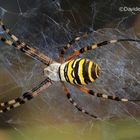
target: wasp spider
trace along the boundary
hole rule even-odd
[[[87,94],[101,98],[111,99],[112,100],[124,102],[133,101],[139,101],[137,100],[131,100],[124,98],[120,98],[116,96],[112,96],[100,93],[98,93],[84,86],[88,84],[89,83],[94,83],[95,80],[99,77],[100,69],[98,65],[94,62],[86,58],[78,58],[76,57],[85,52],[96,49],[109,44],[114,43],[126,41],[131,41],[140,42],[140,40],[130,39],[120,39],[116,40],[104,41],[100,43],[94,43],[88,46],[84,47],[79,50],[77,50],[66,58],[64,58],[64,55],[67,50],[72,47],[73,44],[77,42],[83,37],[85,37],[85,35],[81,37],[77,37],[69,42],[66,46],[64,46],[60,53],[60,58],[58,62],[55,61],[50,58],[42,53],[33,48],[30,47],[25,43],[19,40],[15,35],[11,33],[9,29],[8,30],[0,19],[0,25],[3,30],[8,34],[11,39],[10,40],[3,38],[5,37],[0,36],[0,40],[4,43],[10,46],[12,46],[32,58],[41,61],[46,67],[44,70],[44,74],[45,80],[40,83],[35,87],[25,93],[21,96],[15,99],[5,102],[0,103],[0,113],[6,112],[23,104],[27,101],[32,99],[38,95],[44,90],[51,86],[55,81],[60,81],[62,84],[64,91],[65,94],[70,103],[74,105],[78,110],[92,117],[97,118],[99,118],[97,116],[90,113],[84,109],[78,104],[75,101],[71,96],[70,92],[64,83],[68,83],[75,87],[81,91]]]

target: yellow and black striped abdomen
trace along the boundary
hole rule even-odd
[[[60,66],[59,73],[61,81],[65,81],[70,83],[72,84],[81,85],[85,85],[89,83],[93,83],[95,79],[97,79],[99,75],[99,68],[98,64],[95,63],[87,59],[83,59],[79,58],[81,59],[75,59],[68,61],[64,63]]]

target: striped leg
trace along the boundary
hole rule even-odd
[[[74,99],[72,99],[71,95],[68,89],[65,85],[66,84],[62,83],[63,85],[64,92],[66,93],[67,99],[71,102],[69,103],[73,104],[74,107],[77,108],[78,111],[82,111],[81,112],[86,114],[92,117],[97,119],[98,117],[90,113],[85,110],[80,106],[76,103]]]
[[[60,57],[60,62],[64,62],[64,56],[67,50],[73,46],[74,43],[75,45],[75,43],[80,41],[81,38],[86,38],[87,37],[89,33],[85,33],[81,36],[78,36],[74,38],[70,41],[68,42],[66,46],[65,46],[61,49],[59,57]]]
[[[130,41],[136,42],[140,42],[140,40],[130,39],[120,39],[116,40],[104,41],[102,42],[97,44],[93,44],[89,46],[84,47],[79,50],[76,51],[65,59],[65,61],[67,61],[74,58],[75,57],[81,54],[90,50],[95,50],[95,49],[105,45],[111,44],[119,42]]]
[[[89,94],[93,96],[95,96],[101,98],[113,100],[116,101],[127,102],[131,101],[129,102],[134,101],[135,102],[136,101],[140,101],[140,100],[132,100],[124,98],[120,98],[116,96],[113,96],[100,93],[97,93],[92,90],[87,89],[86,87],[76,86],[75,87],[77,88],[81,91],[87,94]]]
[[[17,49],[24,53],[32,58],[36,59],[40,61],[46,65],[50,65],[48,64],[52,63],[52,59],[51,59],[42,53],[41,53],[37,50],[28,46],[26,43],[20,41],[16,36],[11,33],[10,34],[10,30],[6,28],[2,21],[0,19],[0,25],[5,32],[11,37],[12,41],[10,40],[5,39],[4,37],[0,37],[0,41],[1,41],[10,46],[13,46]]]
[[[0,103],[0,107],[3,109],[0,109],[0,113],[6,112],[12,109],[20,106],[21,105],[26,103],[26,101],[28,101],[32,99],[38,95],[44,90],[47,89],[51,84],[52,86],[52,83],[50,79],[48,78],[43,81],[37,86],[25,93],[20,97],[17,98],[9,101],[7,102]]]

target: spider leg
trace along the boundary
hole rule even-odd
[[[44,90],[48,88],[48,87],[52,85],[52,81],[48,78],[47,78],[38,85],[32,89],[27,92],[26,92],[21,96],[17,98],[6,102],[0,103],[0,107],[3,109],[0,109],[0,113],[6,112],[14,108],[18,107],[23,104],[24,104],[28,101],[32,99],[38,95]]]
[[[6,28],[2,21],[0,19],[0,25],[5,32],[10,36],[12,40],[5,39],[4,37],[0,37],[0,41],[1,41],[6,44],[10,46],[12,46],[24,53],[28,56],[34,59],[36,59],[40,61],[46,65],[50,65],[48,64],[52,63],[52,59],[51,59],[42,53],[35,49],[30,47],[25,43],[20,41],[14,34],[10,33],[10,30]]]
[[[92,44],[88,46],[82,48],[76,51],[70,55],[64,60],[67,61],[74,58],[75,57],[81,54],[90,50],[95,50],[95,49],[105,45],[111,44],[119,42],[130,41],[136,42],[140,42],[140,40],[130,39],[120,39],[116,40],[104,41],[103,42],[96,44]]]
[[[76,103],[74,99],[72,99],[71,95],[68,89],[62,81],[64,91],[66,94],[66,96],[70,103],[79,111],[81,111],[81,112],[90,116],[97,119],[98,117],[90,113],[85,110],[79,105]]]
[[[92,90],[89,89],[85,87],[82,87],[78,85],[79,86],[74,86],[77,88],[81,91],[87,94],[89,94],[93,96],[95,96],[101,98],[113,100],[118,101],[124,102],[128,102],[131,101],[129,102],[134,101],[140,101],[140,100],[132,100],[124,98],[120,98],[116,96],[113,96],[100,93],[97,93]]]
[[[78,36],[77,36],[68,42],[66,46],[65,46],[61,49],[59,57],[60,57],[60,62],[63,62],[64,60],[64,56],[67,50],[73,46],[74,43],[75,45],[75,43],[80,41],[81,38],[83,38],[87,37],[89,33],[85,32],[87,33],[82,34],[84,35]]]

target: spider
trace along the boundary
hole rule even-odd
[[[64,58],[64,56],[67,50],[71,48],[73,44],[77,42],[82,38],[88,35],[86,34],[85,34],[80,37],[79,36],[69,41],[67,45],[63,47],[61,51],[60,52],[59,58],[60,58],[58,62],[55,61],[37,50],[31,47],[27,44],[21,41],[13,34],[12,34],[8,28],[6,28],[1,19],[0,22],[0,26],[6,34],[10,36],[10,40],[0,36],[0,40],[4,43],[17,49],[24,53],[26,55],[32,58],[42,62],[45,66],[44,71],[43,69],[44,73],[45,80],[43,81],[33,88],[22,94],[22,96],[15,98],[17,99],[8,100],[10,101],[0,103],[0,113],[3,113],[8,111],[21,105],[26,103],[27,101],[32,99],[38,95],[44,90],[51,86],[54,82],[61,82],[65,93],[67,98],[72,105],[80,111],[94,118],[98,118],[98,116],[92,114],[87,111],[76,102],[71,96],[70,90],[66,87],[66,83],[68,83],[75,87],[81,91],[87,94],[101,98],[109,99],[111,100],[123,102],[134,101],[140,101],[138,100],[131,100],[124,98],[120,98],[116,96],[106,95],[107,94],[98,93],[92,90],[87,88],[85,85],[92,83],[99,77],[100,69],[98,65],[94,62],[86,58],[76,58],[81,54],[91,50],[94,50],[103,46],[113,43],[128,41],[131,41],[140,42],[140,40],[130,39],[116,39],[108,41],[104,41],[99,43],[93,43],[90,45],[77,50],[66,58]]]

